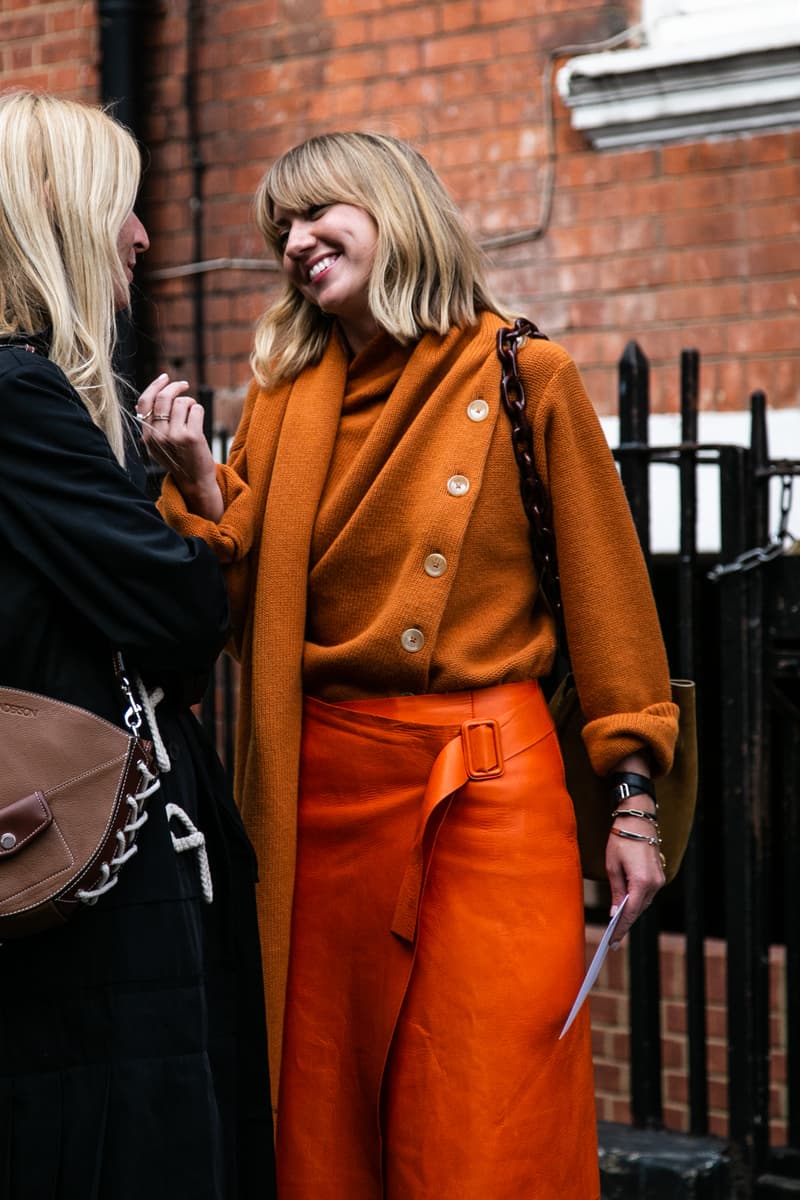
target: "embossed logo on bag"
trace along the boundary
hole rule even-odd
[[[0,713],[7,715],[20,716],[28,718],[34,718],[38,716],[39,710],[26,706],[15,704],[0,702]]]

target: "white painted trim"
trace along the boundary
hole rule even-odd
[[[596,148],[609,148],[756,130],[800,126],[800,0],[748,0],[747,6],[733,0],[650,0],[644,15],[649,44],[639,48],[607,51],[571,58],[557,74],[557,87],[570,110],[573,127],[586,133]]]
[[[642,0],[642,20],[648,45],[687,45],[700,38],[717,39],[722,32],[758,35],[763,29],[789,27],[798,19],[798,0],[693,0]]]

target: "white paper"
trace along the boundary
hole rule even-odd
[[[600,971],[608,951],[615,930],[628,898],[627,893],[620,903],[615,914],[611,919],[599,943],[560,1035],[559,1040],[564,1037],[570,1027],[592,987]]]

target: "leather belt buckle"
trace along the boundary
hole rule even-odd
[[[464,759],[467,773],[470,779],[478,780],[500,777],[504,772],[500,726],[495,719],[473,719],[462,724],[461,733]]]

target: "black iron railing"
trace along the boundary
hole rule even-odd
[[[791,1003],[800,981],[800,820],[798,813],[800,726],[800,556],[782,556],[790,540],[786,524],[791,480],[800,473],[800,462],[768,459],[765,396],[757,391],[751,398],[751,446],[698,444],[699,354],[691,349],[682,353],[680,377],[681,441],[673,447],[648,445],[648,369],[640,348],[630,342],[620,364],[620,444],[615,453],[639,534],[648,559],[650,514],[648,476],[651,463],[673,464],[680,479],[679,552],[674,564],[676,601],[670,651],[673,674],[698,679],[701,787],[696,824],[681,873],[686,944],[689,1129],[698,1136],[707,1133],[709,1112],[706,1055],[705,937],[707,888],[722,888],[727,967],[728,1117],[737,1198],[769,1194],[767,1178],[797,1174],[795,1154],[800,1148],[800,1006]],[[658,961],[658,907],[636,926],[631,943],[631,1109],[636,1126],[655,1129],[661,1124],[661,1092]],[[789,1147],[776,1148],[769,1145],[769,947],[778,939],[773,900],[781,892],[787,963],[787,996]],[[716,467],[721,517],[719,561],[711,567],[697,552],[697,467]],[[769,485],[775,476],[782,478],[781,521],[777,535],[769,537]],[[699,619],[703,584],[712,621]],[[711,623],[718,643],[710,648],[700,636]],[[775,840],[775,819],[781,822],[780,841]],[[709,575],[716,582],[709,597],[706,579]],[[711,824],[711,847],[707,843],[707,818]]]

